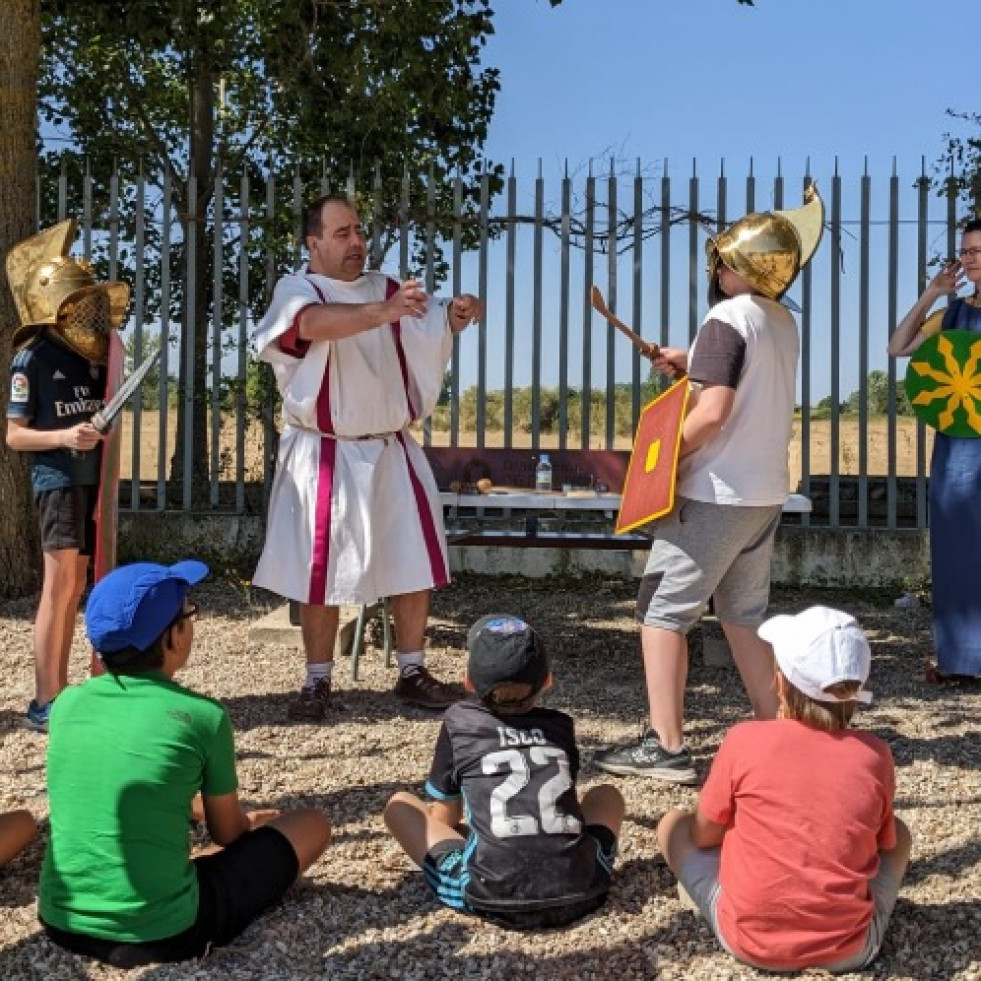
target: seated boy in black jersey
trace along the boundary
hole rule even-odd
[[[471,912],[505,927],[524,929],[563,926],[597,909],[606,899],[625,807],[622,795],[611,785],[593,787],[578,801],[575,784],[580,761],[571,716],[536,705],[539,696],[553,681],[542,641],[529,625],[510,615],[494,614],[480,618],[468,634],[469,658],[466,683],[481,701],[456,703],[445,712],[426,789],[433,802],[428,805],[408,792],[395,793],[383,812],[387,826],[412,860],[422,867],[428,885],[442,903],[457,910]]]

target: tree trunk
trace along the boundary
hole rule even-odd
[[[1,0],[0,5],[0,117],[3,121],[3,133],[0,139],[0,256],[5,258],[10,247],[35,232],[36,172],[36,122],[37,88],[41,37],[39,0]],[[36,516],[31,497],[27,454],[9,451],[5,439],[0,442],[0,597],[22,596],[36,589],[40,567],[39,538]],[[0,368],[4,401],[8,396],[12,333],[19,320],[7,280],[5,265],[0,270]]]

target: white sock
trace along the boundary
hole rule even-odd
[[[424,667],[425,661],[424,650],[401,652],[396,652],[396,658],[400,674],[412,673],[412,669]]]
[[[306,676],[305,687],[311,688],[315,687],[318,682],[322,680],[330,681],[332,676],[333,662],[327,662],[323,663],[308,663],[306,667]]]

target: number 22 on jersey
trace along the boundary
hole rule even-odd
[[[556,806],[559,798],[573,786],[568,757],[562,749],[552,746],[532,746],[526,755],[516,749],[501,750],[486,755],[482,761],[482,772],[488,776],[504,772],[508,775],[492,792],[490,801],[491,829],[494,835],[499,838],[544,834],[579,834],[583,824],[576,816],[559,813]],[[529,760],[533,767],[554,767],[556,772],[543,783],[538,794],[538,814],[508,814],[508,802],[519,794],[529,783],[532,775]]]

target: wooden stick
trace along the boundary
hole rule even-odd
[[[592,306],[613,325],[629,337],[642,354],[652,360],[658,356],[660,352],[658,345],[646,341],[639,335],[615,316],[606,305],[603,294],[595,284],[591,286],[590,295]]]

